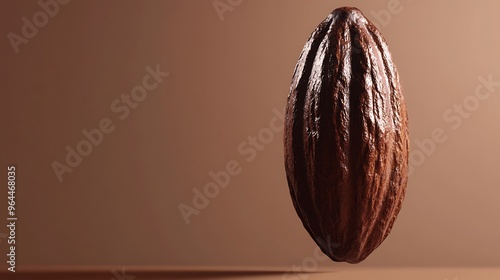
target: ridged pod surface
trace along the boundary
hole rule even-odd
[[[345,7],[334,10],[316,29],[305,44],[295,69],[287,103],[284,139],[286,175],[293,204],[305,228],[324,253],[334,261],[360,263],[377,248],[388,235],[399,212],[404,198],[407,182],[409,143],[408,121],[406,109],[397,72],[385,41],[375,26],[356,8]]]

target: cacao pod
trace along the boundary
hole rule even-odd
[[[293,205],[305,228],[324,253],[334,261],[354,263],[359,263],[375,250],[389,234],[404,199],[407,182],[409,143],[408,119],[398,75],[385,41],[375,26],[356,8],[345,7],[334,10],[316,29],[305,44],[295,69],[287,102],[284,141],[286,174]]]

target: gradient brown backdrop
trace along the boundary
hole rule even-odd
[[[420,150],[415,141],[430,138],[435,128],[444,131],[447,139],[423,157],[413,154],[418,165],[410,178],[406,201],[391,235],[361,266],[377,265],[390,266],[498,266],[500,258],[500,227],[499,126],[500,87],[475,105],[473,96],[480,76],[500,81],[499,1],[421,1],[400,0],[398,5],[393,1],[243,1],[219,16],[211,1],[124,1],[75,0],[60,6],[59,12],[15,53],[7,35],[11,32],[21,34],[23,16],[30,19],[41,9],[37,1],[0,1],[0,63],[2,171],[9,164],[17,165],[18,187],[18,265],[173,265],[269,266],[289,268],[314,255],[315,245],[303,228],[293,208],[285,180],[281,131],[271,134],[272,139],[249,161],[250,154],[241,153],[237,146],[264,131],[285,104],[293,69],[304,43],[312,31],[334,8],[346,5],[358,7],[379,26],[387,41],[399,70],[410,116],[412,151]],[[83,138],[81,130],[97,128],[100,119],[109,117],[116,127],[72,173],[65,173],[60,183],[51,166],[52,161],[64,162],[66,145],[74,148]],[[212,180],[208,173],[221,171],[234,159],[242,171],[187,224],[178,210],[179,203],[192,204],[193,188],[201,189]],[[113,100],[140,84],[147,73],[144,67],[158,65],[170,74],[124,121],[109,109]],[[464,101],[475,109],[461,117],[448,111]],[[6,221],[6,187],[0,193],[0,221]],[[1,264],[5,266],[6,241],[0,238]],[[391,20],[378,21],[383,10],[392,11]],[[320,266],[340,266],[323,260]]]

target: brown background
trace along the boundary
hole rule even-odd
[[[36,1],[0,1],[1,111],[1,167],[16,163],[18,179],[18,265],[75,265],[268,266],[289,268],[314,255],[315,245],[303,228],[293,209],[285,180],[281,131],[248,163],[248,154],[238,153],[238,145],[268,127],[275,108],[281,110],[285,103],[293,68],[304,43],[314,28],[336,7],[347,5],[359,7],[370,20],[377,20],[373,13],[392,6],[392,1],[244,1],[219,17],[211,1],[74,1],[60,7],[59,12],[15,53],[7,37],[8,32],[21,33],[22,17],[31,18],[40,8]],[[500,258],[500,202],[500,179],[498,175],[500,87],[478,105],[456,130],[442,115],[455,105],[471,100],[481,75],[500,82],[499,1],[402,1],[386,25],[378,24],[390,47],[404,87],[411,124],[412,152],[419,149],[415,142],[430,137],[434,129],[442,128],[447,137],[445,143],[439,143],[410,177],[406,201],[392,233],[382,246],[361,265],[408,266],[498,266]],[[97,128],[100,120],[108,116],[117,127],[60,183],[50,165],[54,161],[64,162],[67,144],[74,148],[83,138],[80,130]],[[180,203],[192,204],[193,188],[201,189],[212,180],[208,172],[223,170],[232,159],[240,164],[241,174],[232,177],[230,182],[187,226],[178,209]],[[171,74],[123,121],[109,109],[111,102],[141,83],[147,66],[158,65]],[[1,188],[0,219],[5,220],[6,188]],[[5,266],[6,241],[0,238],[1,264]],[[339,266],[329,261],[321,261],[320,266]]]

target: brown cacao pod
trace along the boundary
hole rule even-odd
[[[359,263],[375,250],[389,234],[404,199],[407,182],[409,143],[408,119],[398,75],[385,41],[375,26],[356,8],[345,7],[334,10],[314,31],[305,45],[295,68],[287,104],[284,139],[286,174],[290,192],[295,209],[305,228],[324,253],[334,261],[343,261],[351,263]]]

